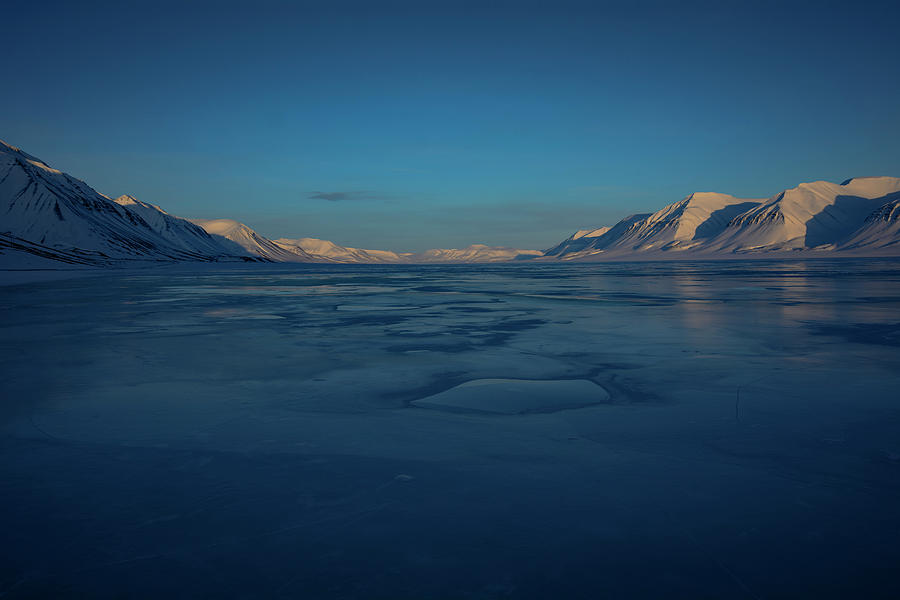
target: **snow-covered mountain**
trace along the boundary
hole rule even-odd
[[[732,219],[725,231],[708,243],[708,250],[716,252],[751,252],[793,250],[814,248],[833,249],[863,224],[868,216],[886,202],[888,196],[900,190],[900,178],[884,177],[853,178],[840,184],[823,181],[803,183],[796,187],[777,194],[759,206]]]
[[[311,255],[300,248],[289,249],[276,243],[261,235],[246,225],[234,220],[233,219],[190,219],[192,223],[201,227],[209,234],[215,237],[220,237],[239,246],[246,252],[254,256],[277,262],[315,262],[320,258]]]
[[[886,221],[893,214],[887,204],[900,192],[900,178],[884,177],[853,178],[840,184],[822,181],[801,184],[765,200],[743,199],[720,193],[695,193],[652,214],[631,215],[586,244],[573,236],[545,253],[545,259],[556,258],[564,260],[602,260],[612,258],[671,258],[679,256],[714,257],[802,250],[819,251],[854,249],[884,250],[900,249],[898,228]]]
[[[17,253],[74,258],[77,262],[99,263],[123,259],[164,260],[213,260],[235,258],[231,249],[219,245],[214,239],[180,219],[166,215],[162,217],[153,216],[151,206],[141,204],[123,205],[96,191],[84,182],[51,167],[41,160],[5,143],[0,141],[0,231],[5,240],[3,254]]]

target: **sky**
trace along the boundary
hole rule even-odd
[[[628,214],[654,211],[695,191],[720,191],[747,198],[767,197],[805,181],[840,181],[853,176],[900,174],[900,3],[677,2],[362,2],[78,2],[20,2],[7,8],[4,32],[5,82],[0,98],[0,137],[111,196],[128,193],[186,218],[236,218],[270,238],[316,237],[355,247],[412,251],[483,243],[541,250],[580,229],[611,225]]]

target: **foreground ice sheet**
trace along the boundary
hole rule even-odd
[[[900,512],[900,265],[895,261],[846,261],[449,267],[238,266],[187,270],[163,269],[0,287],[0,597],[481,598],[894,598],[900,596]]]

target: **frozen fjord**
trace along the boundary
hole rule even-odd
[[[0,287],[0,428],[0,528],[5,532],[0,563],[0,593],[8,597],[72,596],[111,597],[587,598],[608,597],[897,597],[900,524],[900,262],[879,260],[843,261],[381,267],[277,265],[110,273],[101,277]],[[490,411],[459,402],[461,391],[485,381],[503,380],[484,396]],[[422,404],[449,396],[452,410]]]

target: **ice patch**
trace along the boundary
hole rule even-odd
[[[209,310],[203,312],[203,316],[227,320],[276,320],[285,319],[285,317],[280,315],[264,313],[259,313],[247,310],[228,308]]]
[[[608,402],[611,396],[604,388],[591,381],[584,379],[560,380],[481,379],[466,382],[450,389],[412,402],[413,406],[456,412],[479,412],[501,414],[543,413],[583,407]]]
[[[336,306],[336,311],[364,312],[402,310],[410,310],[419,309],[419,306],[411,305],[383,305],[377,304],[355,305],[344,304]]]

